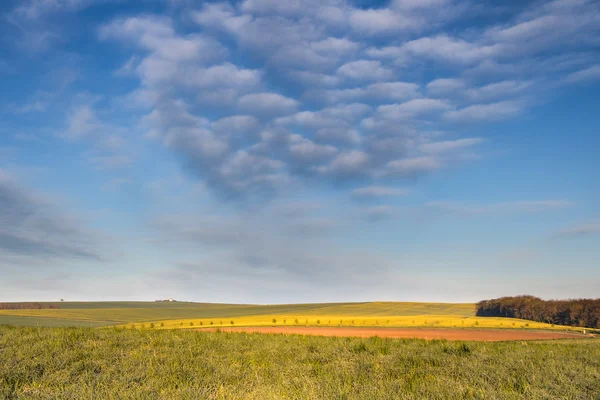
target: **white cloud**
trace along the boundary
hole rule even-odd
[[[265,93],[256,93],[245,95],[238,99],[238,106],[241,111],[260,116],[273,116],[290,114],[294,112],[300,103],[296,100],[281,95],[276,93],[263,92]]]
[[[440,78],[442,79],[437,79],[428,83],[426,87],[428,94],[432,96],[444,96],[459,95],[465,88],[465,83],[461,79],[451,78]]]
[[[67,130],[61,135],[64,137],[71,140],[76,140],[89,135],[97,130],[100,126],[93,109],[88,105],[82,105],[74,108],[69,114],[67,118]]]
[[[307,139],[304,139],[299,142],[290,145],[289,150],[293,159],[303,162],[319,162],[330,158],[339,151],[334,147],[329,145],[319,145]]]
[[[513,95],[516,95],[524,91],[532,85],[532,81],[521,81],[508,80],[504,81],[491,83],[478,87],[471,88],[465,91],[465,96],[472,101],[477,101],[490,100]]]
[[[409,158],[390,161],[387,165],[386,172],[388,175],[402,177],[410,177],[433,171],[442,167],[441,162],[436,158],[429,156],[423,156],[419,157]]]
[[[349,24],[353,30],[360,34],[369,35],[388,34],[406,30],[413,30],[419,26],[419,22],[414,19],[395,12],[386,8],[380,9],[356,9],[352,10],[349,16]]]
[[[256,131],[259,129],[260,125],[259,121],[254,117],[247,115],[233,115],[235,116],[226,117],[213,122],[211,125],[215,131],[230,135],[235,135],[251,133]]]
[[[359,144],[362,140],[360,133],[356,129],[350,128],[346,128],[334,127],[332,128],[324,128],[316,130],[316,138],[322,141],[330,143],[340,143],[348,145],[355,145]]]
[[[410,118],[424,114],[434,113],[446,110],[452,107],[447,102],[435,99],[422,98],[424,99],[414,99],[400,104],[382,105],[377,108],[377,114],[383,118],[388,119],[399,119]]]
[[[383,67],[379,61],[371,60],[358,60],[356,61],[349,62],[337,68],[337,74],[347,78],[359,80],[385,80],[393,78],[393,72],[389,68]]]
[[[134,46],[135,54],[126,70],[140,76],[141,84],[135,97],[151,110],[145,121],[148,137],[156,137],[182,157],[183,165],[216,189],[251,188],[250,182],[283,182],[308,176],[329,181],[345,179],[367,186],[374,177],[386,180],[419,176],[468,158],[483,139],[461,137],[461,131],[448,132],[454,140],[440,139],[453,122],[489,121],[514,117],[535,100],[530,94],[544,87],[545,78],[531,75],[531,69],[543,62],[553,64],[546,55],[533,57],[515,47],[514,38],[535,31],[535,24],[522,24],[558,11],[535,5],[506,18],[504,25],[481,24],[465,31],[460,24],[446,32],[442,24],[460,17],[470,18],[482,9],[471,10],[451,0],[395,0],[378,8],[360,9],[342,0],[277,2],[273,0],[248,0],[237,3],[207,3],[189,14],[193,25],[180,25],[177,19],[148,16],[117,19],[100,30],[100,37],[113,38]],[[270,172],[251,170],[241,176],[219,173],[234,160],[256,160],[279,162],[279,168]],[[575,66],[584,72],[571,78],[596,74],[588,65],[594,58],[578,58],[576,65],[565,55],[562,68],[551,73],[574,73]]]
[[[600,79],[600,65],[593,65],[593,66],[574,72],[568,75],[566,79],[569,82],[577,82],[597,80]]]
[[[471,43],[461,39],[451,37],[444,34],[431,37],[424,37],[407,42],[400,46],[391,46],[380,48],[372,48],[367,53],[372,57],[385,59],[390,58],[395,59],[395,63],[404,64],[411,62],[416,58],[420,57],[460,64],[469,64],[480,61],[494,56],[503,50],[500,45],[482,45]]]
[[[479,104],[473,105],[457,110],[452,110],[445,113],[445,118],[451,121],[458,122],[485,121],[490,121],[508,118],[516,115],[521,111],[521,107],[518,103],[511,101],[503,101],[489,104]]]
[[[448,152],[473,146],[482,143],[484,139],[478,138],[463,138],[465,139],[452,140],[435,142],[425,143],[419,146],[420,151],[427,153],[436,154]]]
[[[369,161],[369,155],[363,151],[355,150],[344,152],[337,155],[328,165],[318,168],[318,171],[323,174],[343,177],[344,176],[360,176],[367,173],[366,168]]]
[[[369,101],[377,101],[381,102],[390,101],[400,101],[420,97],[419,85],[413,83],[396,81],[394,82],[377,82],[363,87],[344,89],[338,89],[322,91],[318,91],[314,93],[316,98],[324,98],[330,103],[346,102],[354,100]]]
[[[37,20],[47,15],[48,14],[62,12],[70,12],[80,10],[93,4],[95,0],[24,0],[12,11],[16,15],[28,19]],[[108,0],[98,0],[96,2],[105,2]]]

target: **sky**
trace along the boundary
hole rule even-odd
[[[600,272],[600,3],[592,0],[519,1],[397,0],[371,2],[364,0],[245,0],[236,2],[176,0],[5,0],[0,3],[0,301],[113,300],[150,300],[172,298],[191,301],[246,303],[279,303],[388,300],[393,301],[468,302],[507,295],[530,294],[546,298],[600,297]]]

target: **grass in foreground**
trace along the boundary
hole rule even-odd
[[[190,331],[64,328],[0,328],[0,399],[77,399],[84,398],[119,399],[280,399],[371,399],[491,399],[597,399],[600,395],[600,339],[539,342],[505,342],[497,343],[312,337],[215,332],[200,334]]]

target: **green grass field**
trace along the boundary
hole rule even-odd
[[[0,328],[0,398],[9,399],[355,399],[598,399],[600,395],[600,339],[529,342],[452,342],[440,341],[314,337],[215,332],[202,334],[184,330],[152,330],[64,328]]]
[[[68,303],[56,303],[59,309],[12,310],[0,310],[0,325],[55,327],[68,326],[85,327],[124,326],[144,328],[152,325],[157,328],[170,329],[229,326],[306,325],[315,326],[400,327],[486,328],[571,330],[575,328],[507,318],[475,317],[475,305],[467,303],[421,303],[399,302],[331,303],[276,305],[246,305],[174,302],[116,302]]]
[[[404,303],[374,302],[370,303],[339,303],[272,305],[245,305],[177,302],[116,302],[66,303],[54,303],[60,309],[20,310],[0,310],[0,324],[8,324],[34,326],[107,326],[134,323],[171,320],[183,320],[250,317],[265,316],[270,320],[276,318],[283,320],[286,316],[323,317],[341,319],[355,316],[366,317],[384,317],[430,315],[441,315],[465,317],[474,316],[474,304]]]

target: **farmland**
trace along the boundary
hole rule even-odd
[[[575,328],[512,318],[486,317],[476,317],[474,304],[466,303],[415,303],[403,302],[329,303],[278,305],[246,305],[174,302],[122,302],[66,303],[54,304],[61,308],[45,309],[36,309],[0,310],[0,324],[48,327],[73,326],[84,327],[125,326],[132,328],[185,329],[208,327],[239,326],[316,326],[368,327],[481,328],[570,330]]]
[[[274,318],[280,320],[299,317],[313,321],[345,318],[350,319],[359,315],[370,324],[376,324],[377,319],[386,320],[391,317],[429,315],[442,315],[460,317],[474,317],[474,304],[428,303],[399,303],[383,302],[361,303],[330,303],[271,305],[247,305],[200,303],[172,302],[92,302],[71,303],[65,302],[52,304],[60,308],[48,309],[0,310],[0,324],[11,324],[37,326],[63,326],[67,325],[78,326],[107,326],[131,323],[140,323],[158,321],[173,321],[168,325],[177,326],[183,321],[187,322],[216,319],[233,318],[242,323],[242,320],[250,322],[270,321]]]
[[[149,398],[156,399],[277,399],[282,398],[305,399],[411,399],[416,398],[439,399],[546,399],[550,398],[597,399],[600,392],[600,343],[597,339],[526,342],[453,342],[434,340],[329,337],[211,332],[200,334],[190,330],[55,328],[0,328],[0,398],[15,399],[77,399],[82,398],[127,399]]]
[[[298,399],[427,398],[438,399],[469,398],[528,399],[561,398],[596,399],[600,391],[600,340],[582,335],[580,329],[511,318],[476,317],[474,304],[400,303],[387,302],[278,305],[244,305],[172,302],[131,302],[64,303],[57,308],[0,310],[0,398],[88,398],[123,399],[148,398],[267,399],[290,398]],[[430,340],[412,339],[422,336]]]

